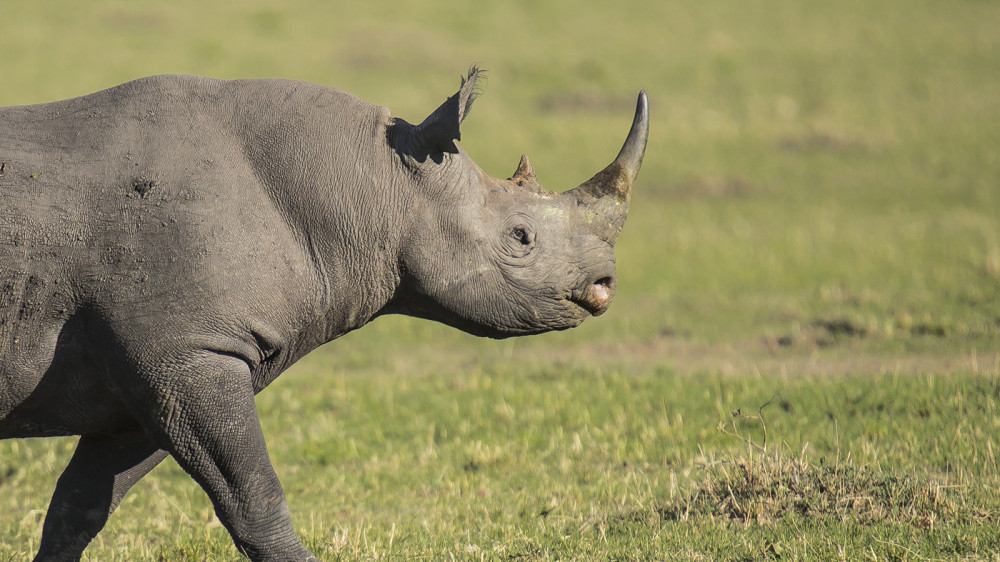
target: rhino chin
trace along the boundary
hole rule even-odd
[[[565,309],[558,319],[542,324],[534,324],[528,323],[516,325],[488,325],[468,323],[451,323],[452,326],[472,335],[494,339],[505,339],[513,337],[527,336],[571,329],[579,326],[593,314],[585,308],[567,299]]]
[[[506,327],[487,332],[478,333],[468,330],[463,330],[469,333],[475,335],[499,340],[514,337],[528,336],[541,334],[549,332],[568,330],[579,326],[591,314],[588,313],[575,317],[565,324],[557,324],[542,326],[520,327],[514,328]]]

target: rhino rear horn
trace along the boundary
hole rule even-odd
[[[612,243],[619,234],[627,217],[631,188],[641,167],[647,143],[649,123],[647,95],[644,91],[640,91],[637,102],[634,119],[626,141],[614,161],[590,179],[567,193],[577,199],[578,205],[587,209],[585,214],[595,234]]]
[[[509,179],[519,184],[536,181],[536,176],[532,166],[526,154],[523,154],[520,160],[516,171]]]
[[[463,77],[460,89],[443,103],[417,126],[410,125],[401,120],[396,120],[393,125],[394,130],[402,127],[406,131],[395,131],[396,148],[420,161],[424,160],[429,156],[446,153],[457,153],[458,149],[454,141],[461,140],[460,124],[470,112],[473,102],[480,95],[476,85],[480,79],[485,79],[485,71],[473,65],[470,69],[467,77]]]

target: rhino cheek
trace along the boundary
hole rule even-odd
[[[505,275],[510,295],[508,299],[520,329],[528,329],[533,333],[571,328],[577,326],[590,314],[572,301],[573,289],[582,278],[579,274],[568,277],[553,278],[539,275],[540,271],[566,271],[564,263],[547,265],[541,263],[531,268],[516,268]]]

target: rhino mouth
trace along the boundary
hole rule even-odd
[[[570,301],[589,312],[593,316],[600,316],[606,312],[615,293],[616,282],[614,278],[610,276],[606,276],[595,281],[582,289],[578,290],[572,292],[569,298]]]

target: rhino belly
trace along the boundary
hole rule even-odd
[[[55,281],[34,275],[18,278],[8,272],[0,282],[0,438],[98,433],[126,426],[130,423],[127,414],[103,381],[106,369],[96,360],[95,350],[80,315],[68,310]]]

